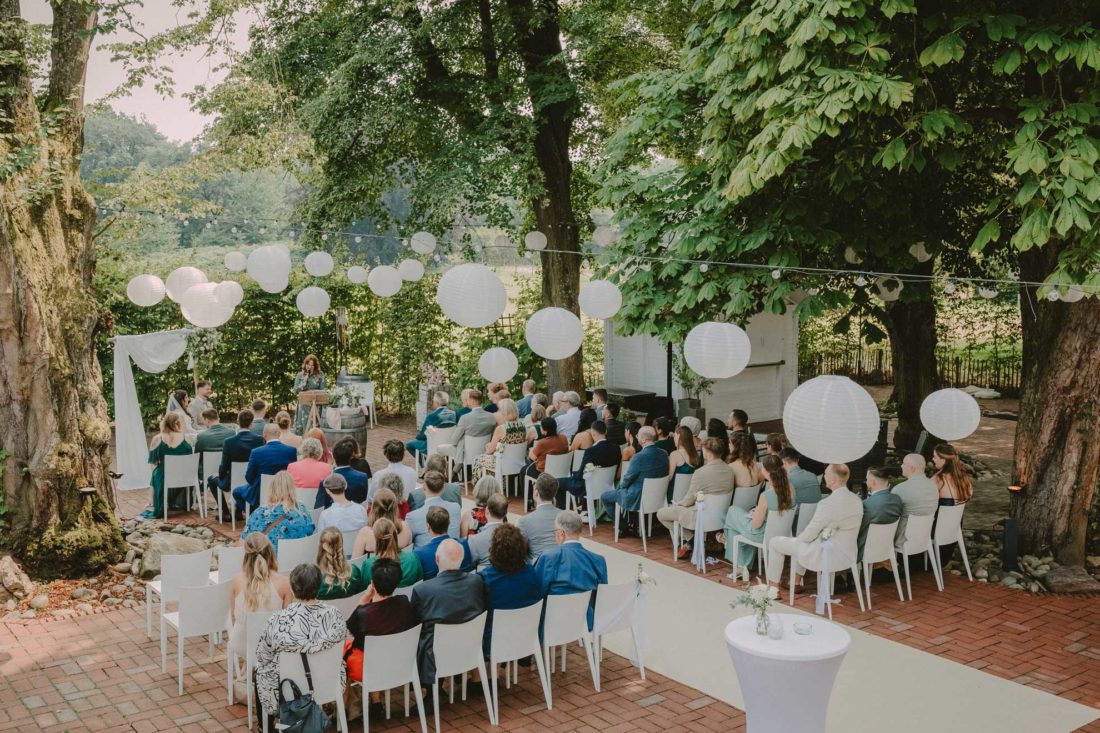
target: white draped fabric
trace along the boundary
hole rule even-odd
[[[120,490],[143,488],[149,486],[151,469],[147,461],[148,453],[144,428],[130,359],[145,372],[161,373],[186,352],[189,328],[139,335],[115,337],[114,373],[115,431],[117,472],[123,475],[118,484]]]
[[[705,499],[696,501],[696,520],[694,530],[694,538],[692,557],[692,564],[700,573],[706,573],[706,563],[704,522],[706,513],[706,504]]]
[[[631,648],[630,662],[636,667],[640,667],[639,651],[643,656],[649,647],[649,638],[647,622],[646,601],[649,591],[649,586],[641,582],[636,582],[634,595],[626,597],[621,605],[608,611],[605,616],[595,619],[594,623],[593,634],[598,636],[621,627],[628,618],[636,646]]]

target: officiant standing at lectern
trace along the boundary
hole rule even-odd
[[[298,394],[304,391],[321,390],[326,389],[326,379],[316,355],[310,354],[304,358],[302,369],[296,377],[293,386],[293,393]],[[303,435],[308,425],[311,407],[299,403],[294,422],[294,432],[299,435]]]

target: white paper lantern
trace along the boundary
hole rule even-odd
[[[157,276],[149,274],[144,274],[133,277],[128,283],[126,292],[129,299],[138,306],[149,307],[156,305],[164,299],[166,292],[165,283]]]
[[[494,347],[485,351],[479,359],[478,365],[481,376],[489,382],[505,383],[511,380],[516,374],[518,370],[518,359],[511,350],[501,347]]]
[[[216,295],[217,284],[206,282],[190,286],[181,296],[180,303],[182,314],[187,321],[200,328],[216,328],[227,322],[233,314],[233,307],[223,304]]]
[[[616,238],[616,231],[610,226],[602,225],[596,227],[593,233],[593,241],[598,245],[604,247],[609,246],[615,242]]]
[[[309,286],[300,291],[296,298],[296,303],[297,307],[302,314],[308,317],[320,317],[324,315],[330,307],[331,301],[328,292],[322,288],[314,286]]]
[[[997,297],[998,293],[997,289],[993,287],[979,287],[979,295],[983,298],[988,299],[992,299]]]
[[[879,298],[886,302],[892,302],[898,300],[905,283],[897,278],[889,276],[881,276],[875,279],[875,285]]]
[[[247,271],[250,276],[259,283],[277,283],[289,277],[292,264],[288,252],[273,245],[259,247],[250,252],[247,259]]]
[[[460,326],[471,328],[486,327],[497,321],[503,314],[507,304],[507,293],[503,284],[493,271],[484,265],[476,263],[466,263],[451,268],[440,278],[437,288],[436,300],[445,315]]]
[[[540,251],[545,249],[547,245],[547,238],[545,234],[537,230],[526,233],[524,240],[526,249],[533,251]]]
[[[557,307],[548,307],[535,312],[529,319],[525,328],[525,337],[528,344],[537,355],[549,360],[565,359],[573,355],[581,346],[583,339],[583,328],[578,317],[570,311]]]
[[[390,266],[387,265],[374,268],[369,272],[368,279],[368,286],[374,294],[383,297],[389,297],[398,293],[402,285],[402,278],[398,270]]]
[[[926,251],[924,242],[917,242],[909,248],[909,252],[916,261],[920,263],[924,263],[931,259],[932,255]]]
[[[307,272],[314,277],[324,277],[330,275],[334,268],[334,261],[332,257],[329,253],[321,251],[314,251],[307,255],[304,262]]]
[[[609,319],[613,317],[622,306],[622,295],[620,290],[615,284],[605,280],[593,280],[582,286],[579,293],[579,304],[581,311],[591,318]]]
[[[862,259],[851,246],[845,248],[844,253],[844,259],[850,264],[858,264],[862,262]]]
[[[789,396],[783,410],[783,427],[786,438],[794,448],[807,457],[823,463],[845,463],[863,458],[874,446],[880,430],[879,413],[874,400],[867,391],[845,376],[824,375],[812,379],[798,386]]]
[[[225,254],[223,261],[226,268],[232,272],[240,272],[245,270],[247,266],[247,256],[238,251],[233,251]]]
[[[194,285],[207,282],[208,278],[202,271],[194,267],[187,266],[176,269],[169,275],[165,283],[166,293],[170,299],[178,303],[184,292]]]
[[[354,284],[361,284],[367,281],[368,277],[368,273],[366,269],[361,266],[355,265],[347,269],[347,279]]]
[[[1083,289],[1080,285],[1069,285],[1065,292],[1061,294],[1061,298],[1064,302],[1071,303],[1079,302],[1081,300],[1085,297],[1085,293]]]
[[[273,280],[267,280],[257,281],[257,284],[266,292],[275,294],[286,290],[289,285],[289,278],[286,274]]]
[[[239,282],[231,280],[227,280],[216,284],[215,290],[215,296],[222,305],[233,309],[243,301],[244,291]]]
[[[508,248],[512,246],[512,243],[508,236],[504,234],[500,234],[493,238],[493,245],[498,248]]]
[[[946,441],[952,441],[964,439],[974,433],[978,426],[981,418],[981,410],[973,396],[959,389],[945,388],[934,392],[927,396],[920,407],[920,417],[922,425],[931,435]]]
[[[435,250],[437,242],[436,238],[432,233],[422,231],[413,234],[410,240],[410,245],[413,250],[419,254],[430,254]]]
[[[418,281],[423,277],[425,271],[422,263],[417,260],[407,259],[400,262],[397,269],[399,273],[404,280],[413,282]]]
[[[689,367],[701,376],[710,379],[721,379],[734,376],[744,370],[751,356],[751,342],[744,330],[733,324],[710,321],[702,323],[694,327],[686,337],[683,348],[683,355]]]

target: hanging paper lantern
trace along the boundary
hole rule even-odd
[[[138,306],[151,307],[161,302],[165,296],[166,292],[165,283],[157,276],[149,274],[144,274],[133,277],[128,283],[126,291],[129,299]]]
[[[233,307],[223,304],[217,297],[216,292],[217,284],[206,282],[190,286],[181,296],[180,302],[181,312],[187,321],[200,328],[216,328],[226,323],[233,314]]]
[[[368,277],[368,273],[366,269],[361,266],[355,265],[347,269],[347,279],[354,284],[361,284],[367,281]]]
[[[689,367],[699,375],[708,379],[721,379],[734,376],[744,370],[748,363],[751,355],[751,342],[744,330],[733,324],[710,321],[702,323],[694,327],[686,337],[683,347],[683,355]]]
[[[274,245],[269,245],[256,248],[247,257],[247,272],[257,283],[277,283],[288,278],[292,266],[289,253]]]
[[[904,285],[902,281],[895,277],[887,276],[881,276],[875,279],[875,285],[879,298],[886,302],[892,302],[898,300]]]
[[[557,307],[548,307],[535,312],[529,319],[525,327],[525,337],[528,344],[537,355],[549,360],[565,359],[577,352],[583,342],[583,328],[578,317],[570,311]]]
[[[824,375],[812,379],[798,386],[789,396],[783,410],[783,427],[786,438],[794,448],[807,457],[823,463],[845,463],[863,458],[874,446],[880,430],[879,413],[874,400],[867,391],[845,376]]]
[[[1080,301],[1085,297],[1085,293],[1083,289],[1080,285],[1070,285],[1065,292],[1061,294],[1061,298],[1064,302],[1073,303]]]
[[[602,225],[596,227],[593,233],[593,241],[598,245],[604,247],[609,246],[615,242],[616,236],[615,230],[610,226]]]
[[[589,213],[590,220],[597,226],[611,225],[610,224],[613,219],[614,215],[612,209],[600,208],[592,208]]]
[[[485,351],[479,359],[478,365],[481,376],[489,382],[506,383],[514,377],[518,370],[518,359],[511,350],[501,347],[494,347]]]
[[[493,271],[484,265],[476,263],[466,263],[451,268],[440,278],[437,288],[436,300],[445,315],[460,326],[478,328],[489,326],[502,316],[507,305],[507,293],[503,284]]]
[[[498,248],[510,248],[512,245],[511,241],[508,236],[504,234],[500,234],[493,238],[493,245]]]
[[[222,305],[233,309],[243,301],[244,291],[239,282],[231,280],[226,280],[217,284],[215,288],[215,296]]]
[[[435,250],[437,242],[436,238],[432,233],[422,231],[413,234],[410,240],[410,245],[413,250],[419,254],[430,254]]]
[[[374,268],[369,272],[368,279],[368,286],[374,294],[383,297],[389,297],[394,295],[399,292],[402,285],[402,278],[398,270],[389,265]]]
[[[981,418],[981,410],[973,396],[959,389],[948,388],[936,391],[927,396],[920,406],[920,417],[922,425],[931,435],[946,441],[952,441],[964,439],[974,433],[978,426]]]
[[[407,259],[400,262],[397,269],[403,280],[414,282],[420,280],[424,274],[424,265],[418,260]]]
[[[928,253],[923,242],[917,242],[909,248],[909,252],[916,261],[920,263],[924,263],[931,259],[932,255]]]
[[[280,293],[289,287],[289,276],[285,275],[273,280],[256,281],[262,290],[269,293]]]
[[[324,315],[330,307],[331,301],[328,292],[322,288],[314,286],[309,286],[300,291],[296,298],[296,306],[302,314],[308,317],[320,317]]]
[[[991,299],[995,298],[998,294],[996,288],[990,287],[979,287],[979,295],[986,299]]]
[[[605,280],[593,280],[582,286],[579,293],[579,305],[582,312],[591,318],[610,319],[618,312],[622,304],[622,295],[620,290],[615,284]]]
[[[850,264],[858,264],[862,262],[862,259],[851,246],[845,248],[844,253],[844,259]]]
[[[208,278],[202,271],[194,267],[187,266],[176,269],[169,275],[165,283],[166,293],[170,299],[179,303],[183,293],[189,288],[194,285],[207,282]]]
[[[232,272],[240,272],[245,270],[247,266],[247,256],[238,251],[233,251],[225,254],[223,261],[226,268]]]
[[[524,240],[526,249],[533,251],[540,251],[545,249],[547,245],[547,238],[545,234],[537,230],[526,233]]]
[[[314,251],[307,255],[305,259],[305,267],[308,273],[315,277],[324,277],[330,275],[334,268],[334,262],[333,258],[329,253],[321,251]]]

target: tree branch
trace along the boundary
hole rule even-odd
[[[50,0],[54,18],[51,40],[51,67],[43,111],[49,113],[60,111],[65,112],[59,130],[61,138],[69,147],[74,158],[81,152],[83,145],[83,120],[84,88],[89,54],[98,16],[96,3],[85,0]]]
[[[400,18],[409,34],[412,48],[423,69],[426,84],[421,86],[422,95],[448,112],[466,129],[472,131],[480,126],[482,119],[476,110],[466,102],[467,95],[461,92],[426,29],[423,16],[415,3],[409,3],[406,11]]]

